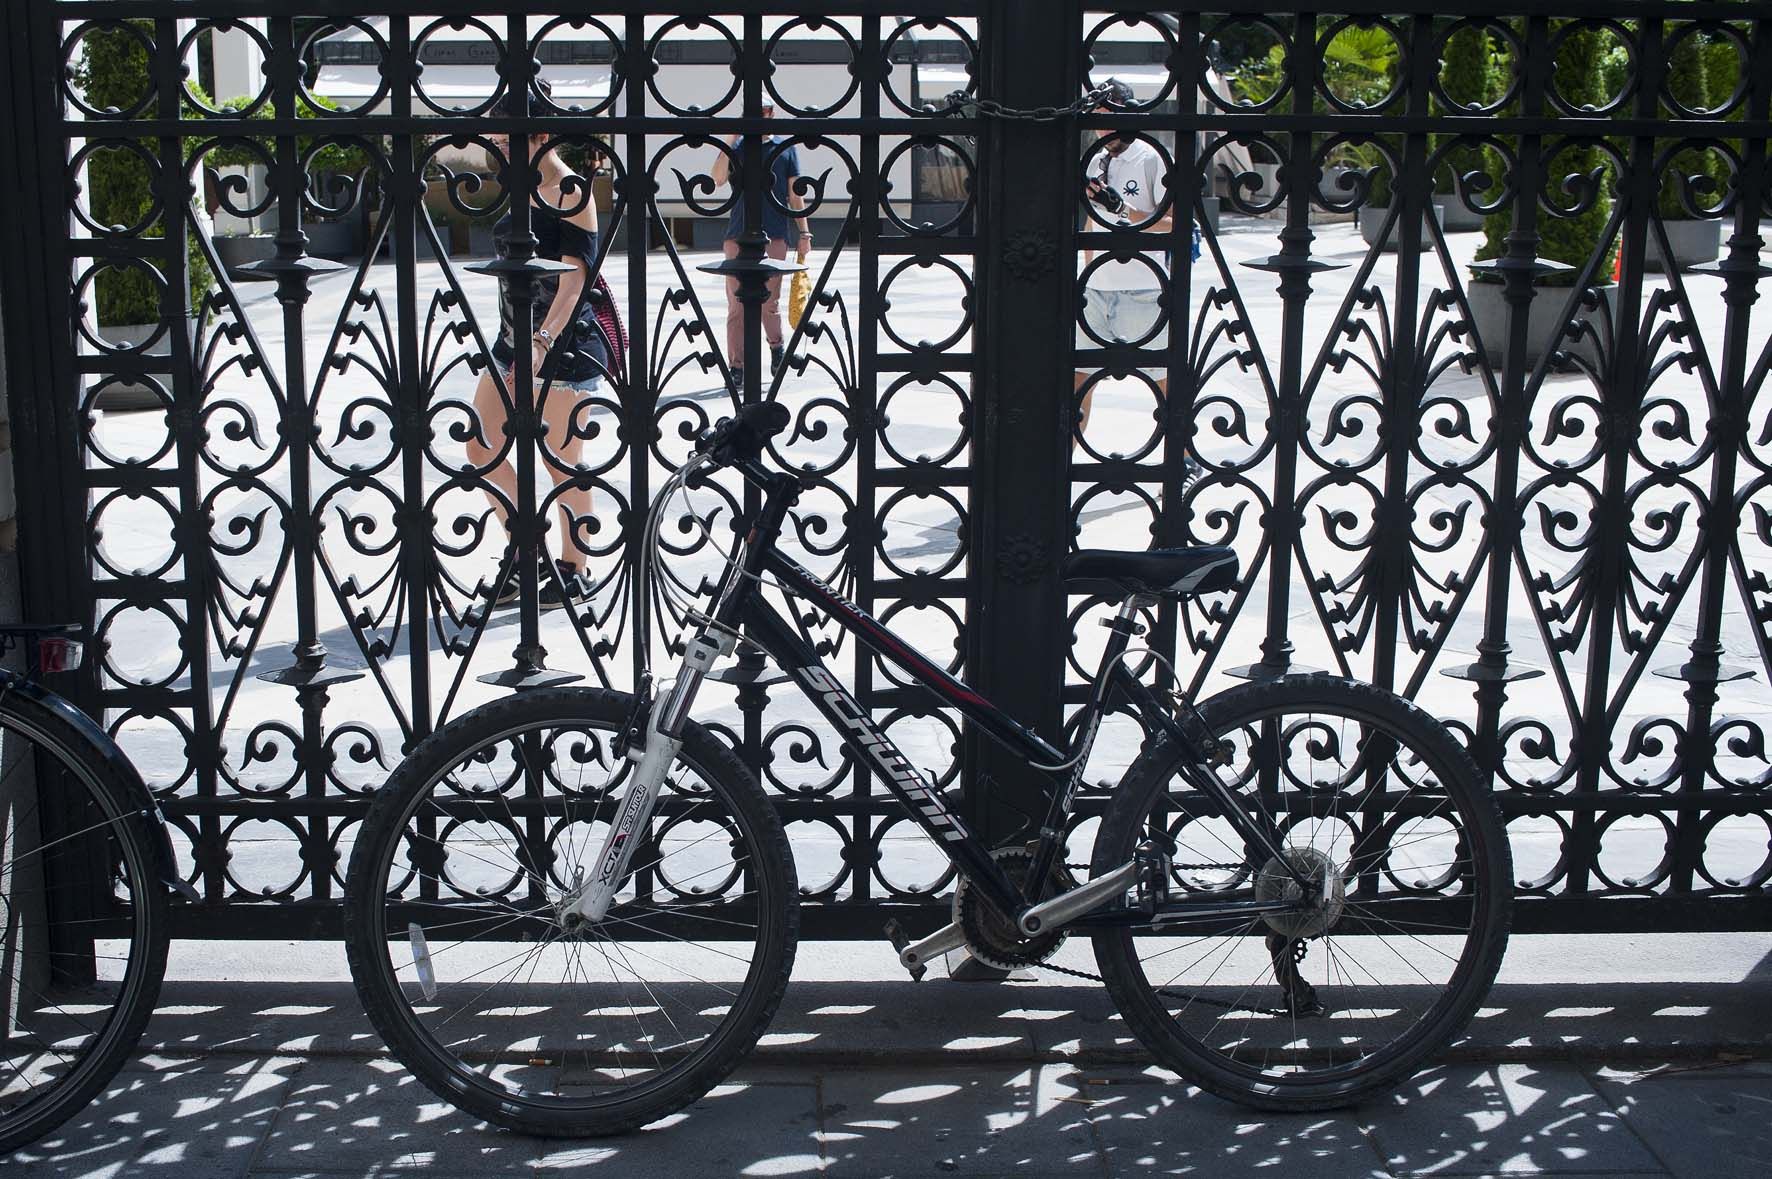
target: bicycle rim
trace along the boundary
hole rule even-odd
[[[561,912],[562,901],[600,849],[633,765],[614,748],[612,721],[535,719],[501,728],[428,774],[382,838],[368,893],[382,982],[409,1048],[401,1056],[442,1090],[476,1094],[480,1114],[498,1119],[491,1101],[525,1111],[517,1119],[630,1110],[641,1121],[682,1093],[700,1096],[709,1064],[723,1073],[729,1040],[747,1050],[782,963],[780,910],[787,880],[768,858],[776,853],[721,771],[681,759],[673,767],[613,909],[596,925],[578,925]],[[564,1131],[571,1125],[528,1123],[525,1128]]]
[[[1468,1019],[1493,974],[1505,938],[1507,869],[1491,801],[1476,790],[1464,753],[1422,713],[1372,702],[1391,698],[1310,680],[1236,690],[1231,703],[1206,717],[1230,761],[1216,772],[1281,853],[1273,856],[1236,832],[1171,763],[1159,787],[1147,788],[1138,822],[1119,825],[1117,854],[1129,855],[1138,839],[1173,843],[1168,899],[1289,899],[1293,911],[1111,936],[1100,943],[1148,1041],[1220,1092],[1261,1095],[1311,1090],[1322,1096],[1351,1095],[1399,1080]]]
[[[138,830],[143,821],[132,802],[26,714],[25,703],[13,697],[0,712],[0,1150],[14,1148],[44,1134],[78,1110],[114,1073],[138,1034],[156,995],[164,951],[153,916],[161,886]]]

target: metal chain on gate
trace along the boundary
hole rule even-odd
[[[951,91],[939,106],[932,106],[919,113],[932,117],[938,117],[958,112],[968,117],[984,116],[1001,119],[1040,122],[1049,122],[1081,114],[1102,105],[1107,105],[1107,97],[1112,89],[1106,84],[1100,84],[1065,107],[1045,106],[1025,109],[1009,107],[994,100],[975,96],[963,90]]]

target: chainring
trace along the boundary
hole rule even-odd
[[[1000,914],[991,903],[962,876],[953,895],[953,914],[966,938],[966,948],[973,957],[989,966],[1006,971],[1037,965],[1052,957],[1069,936],[1063,931],[1030,938],[1020,934],[1012,919]],[[1026,848],[1006,847],[993,851],[993,858],[1011,880],[1025,891],[1027,879],[1033,868],[1033,856]],[[1076,883],[1065,864],[1057,861],[1038,899],[1043,900],[1075,887]]]

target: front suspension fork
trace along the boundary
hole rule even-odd
[[[638,763],[617,809],[614,822],[577,897],[563,907],[564,914],[575,914],[591,922],[601,922],[608,913],[651,815],[669,770],[682,746],[681,733],[697,691],[716,660],[734,650],[738,636],[730,632],[712,632],[705,626],[689,644],[684,661],[666,697],[646,718],[643,745],[625,750],[627,756]]]

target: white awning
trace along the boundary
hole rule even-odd
[[[973,80],[963,66],[954,64],[921,64],[916,67],[916,77],[920,86],[939,84],[960,88],[969,85]],[[901,64],[894,69],[909,71],[909,66]]]
[[[419,79],[424,92],[434,103],[472,107],[484,102],[495,91],[500,80],[492,66],[428,65]],[[376,66],[331,63],[322,68],[312,91],[347,106],[359,105],[376,93],[382,83],[381,74]],[[569,66],[543,67],[540,75],[549,82],[556,103],[582,105],[605,99],[610,91],[610,70],[606,67]],[[415,111],[423,113],[423,105],[415,100]]]
[[[1106,66],[1098,65],[1091,73],[1090,78],[1097,85],[1111,77],[1132,85],[1137,101],[1141,103],[1152,101],[1173,80],[1168,70],[1162,64],[1143,63]]]

